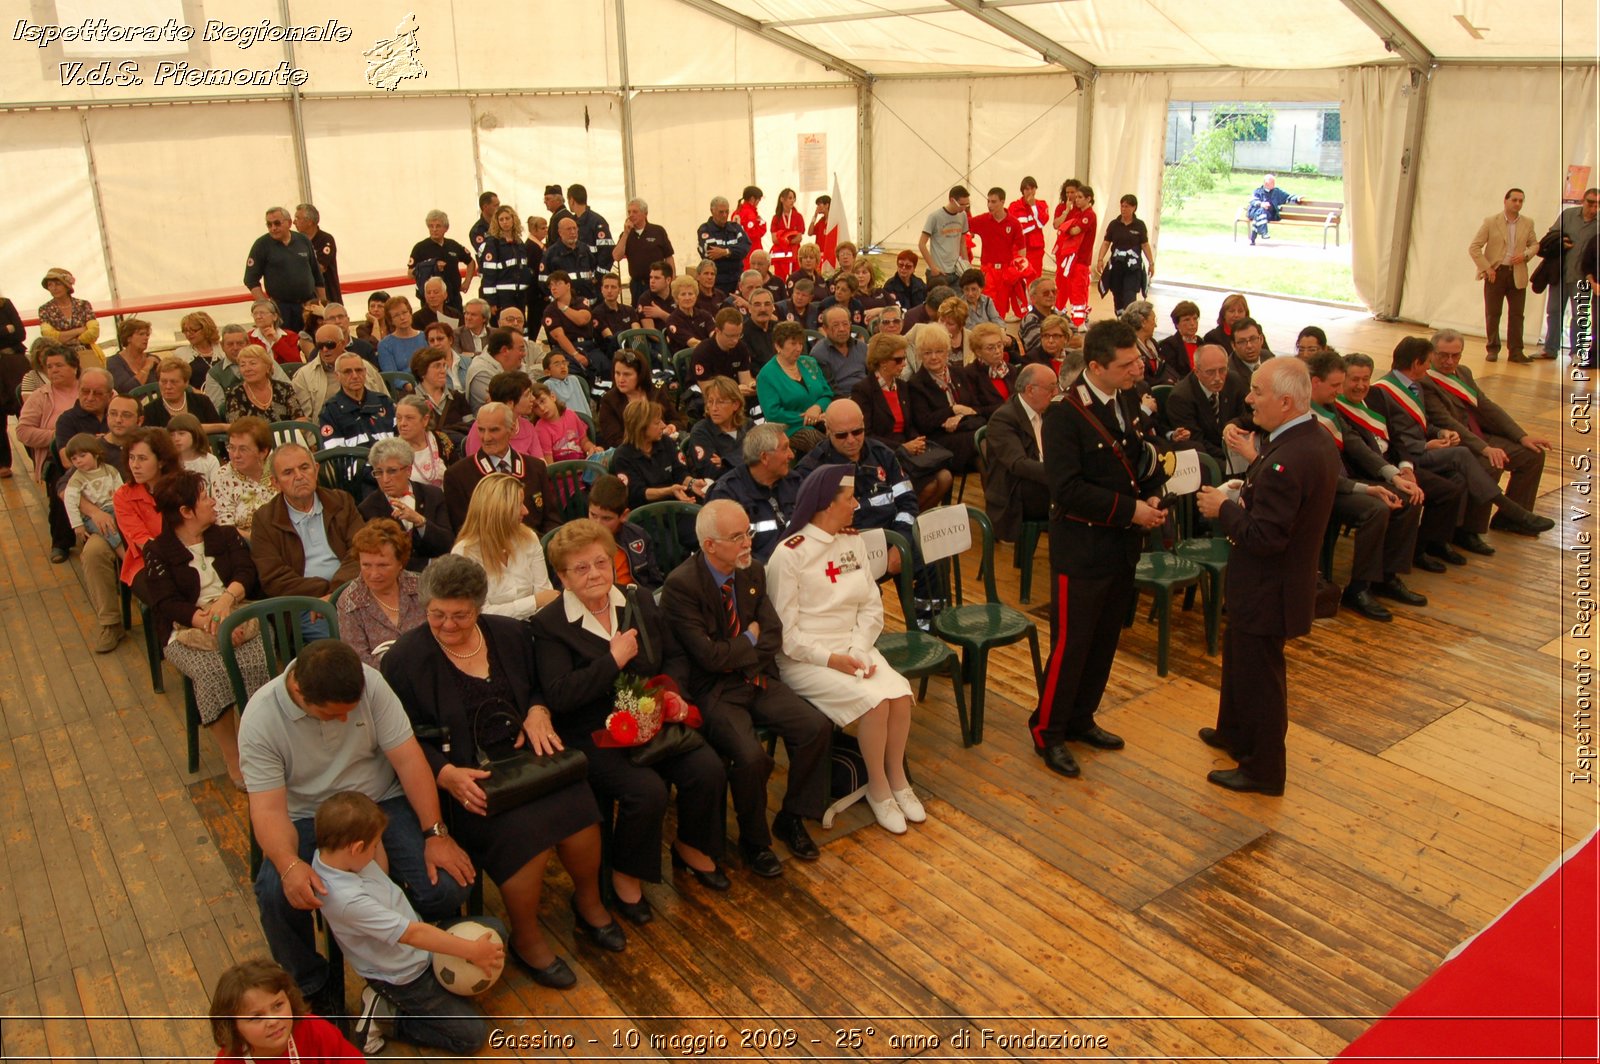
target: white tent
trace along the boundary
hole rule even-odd
[[[921,221],[957,180],[979,189],[1035,174],[1047,191],[1069,174],[1085,177],[1109,199],[1127,190],[1158,204],[1168,100],[1338,101],[1342,110],[1346,191],[1357,291],[1374,312],[1477,330],[1482,312],[1464,246],[1509,185],[1527,189],[1526,212],[1542,230],[1556,215],[1568,165],[1597,166],[1597,17],[1593,6],[1550,0],[1312,0],[1266,10],[1219,0],[680,0],[477,0],[416,10],[416,60],[427,73],[390,91],[368,84],[366,51],[395,36],[407,8],[365,0],[330,7],[301,0],[3,0],[6,60],[0,67],[1,217],[15,249],[0,265],[0,289],[28,311],[44,268],[62,264],[77,273],[80,294],[100,302],[235,285],[266,206],[313,200],[339,242],[345,272],[399,271],[430,207],[450,210],[459,239],[474,219],[477,191],[489,188],[528,215],[548,182],[585,182],[594,208],[619,223],[627,196],[641,195],[685,252],[713,194],[734,196],[745,185],[797,188],[803,202],[835,185],[859,242],[914,245]],[[186,84],[184,63],[192,70],[305,71],[303,84]],[[336,10],[335,41],[275,40],[281,27],[325,27]],[[101,62],[141,76],[143,84],[83,85]],[[799,137],[821,133],[826,151],[801,169]],[[210,25],[268,33],[263,41],[218,39]],[[127,42],[128,27],[168,27],[164,40]]]

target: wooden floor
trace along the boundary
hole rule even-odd
[[[1214,718],[1219,661],[1206,655],[1199,612],[1176,619],[1170,676],[1155,676],[1153,626],[1143,617],[1125,634],[1100,722],[1129,740],[1123,753],[1080,752],[1084,778],[1064,781],[1042,770],[1024,730],[1034,697],[1024,649],[1001,651],[992,667],[985,743],[963,750],[947,685],[936,682],[916,714],[910,758],[931,819],[902,838],[889,837],[852,809],[813,865],[786,860],[783,879],[758,882],[739,869],[726,897],[670,882],[647,890],[659,917],[616,956],[575,944],[564,875],[553,871],[545,905],[547,931],[581,974],[574,991],[548,992],[513,970],[484,1003],[510,1035],[572,1037],[571,1047],[524,1043],[523,1057],[725,1058],[1044,1059],[1069,1053],[981,1041],[984,1028],[1013,1038],[1035,1030],[1084,1038],[1076,1055],[1153,1059],[1322,1059],[1333,1055],[1427,976],[1450,949],[1494,917],[1595,822],[1595,789],[1565,784],[1562,684],[1577,647],[1563,642],[1562,526],[1537,541],[1496,534],[1497,558],[1410,582],[1432,601],[1384,626],[1342,614],[1290,646],[1290,787],[1282,800],[1230,794],[1205,783],[1207,770],[1228,764],[1193,736]],[[245,871],[245,811],[208,744],[200,775],[186,775],[179,684],[152,696],[138,632],[110,656],[89,654],[93,622],[74,566],[50,566],[40,496],[20,475],[0,487],[0,1011],[4,1059],[209,1059],[213,1051],[202,1015],[215,978],[230,963],[265,952]],[[1299,325],[1320,322],[1341,351],[1368,350],[1383,366],[1402,328],[1319,307],[1256,301],[1273,347],[1289,351]],[[1481,366],[1480,343],[1468,363],[1530,430],[1561,438],[1561,366]],[[1539,511],[1560,518],[1565,454],[1551,455]],[[1002,553],[1002,593],[1015,602],[1016,574]],[[1186,293],[1162,291],[1162,313]]]

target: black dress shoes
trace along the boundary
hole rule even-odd
[[[642,926],[653,921],[653,912],[647,899],[641,896],[640,900],[633,902],[627,902],[618,897],[614,899],[612,907],[636,925]]]
[[[536,983],[547,988],[564,989],[572,987],[577,981],[577,976],[561,957],[557,956],[550,965],[542,968],[536,967],[524,958],[515,948],[511,947],[509,952],[529,973]]]
[[[787,847],[793,856],[801,860],[812,861],[819,859],[820,852],[816,844],[809,834],[800,816],[780,812],[774,818],[772,825],[773,836]]]
[[[1209,746],[1226,752],[1237,761],[1241,754],[1225,743],[1217,729],[1209,727],[1203,727],[1198,730],[1198,736],[1202,742]]]
[[[1428,601],[1426,597],[1409,589],[1397,575],[1385,581],[1370,584],[1368,589],[1372,595],[1390,599],[1405,605],[1419,607],[1426,606]]]
[[[622,952],[626,947],[626,937],[617,921],[613,919],[603,926],[591,925],[578,909],[576,899],[572,898],[571,904],[577,933],[601,948],[613,952]]]
[[[1535,536],[1554,527],[1555,522],[1549,518],[1526,511],[1519,514],[1508,514],[1503,507],[1491,521],[1490,528],[1497,531],[1503,531],[1526,536]]]
[[[1492,556],[1496,553],[1495,549],[1486,543],[1478,533],[1458,529],[1453,535],[1452,540],[1453,544],[1465,551],[1485,557]]]
[[[1413,560],[1413,567],[1422,571],[1437,574],[1446,572],[1447,566],[1441,561],[1422,553],[1417,553]]]
[[[1467,564],[1467,559],[1448,544],[1444,543],[1431,543],[1424,547],[1426,554],[1442,560],[1452,565],[1463,566]]]
[[[1070,742],[1080,742],[1098,749],[1109,750],[1119,750],[1125,747],[1124,739],[1098,726],[1094,726],[1084,732],[1067,736],[1066,740]]]
[[[674,847],[672,854],[672,867],[676,870],[685,870],[691,873],[695,880],[708,889],[716,891],[726,891],[730,889],[731,883],[725,873],[714,863],[713,869],[709,871],[702,871],[691,866],[682,858]]]
[[[740,850],[743,861],[753,874],[763,878],[774,878],[782,875],[781,863],[772,849],[768,846],[747,846],[741,842]]]
[[[1064,743],[1056,743],[1035,749],[1050,770],[1058,774],[1071,778],[1079,777],[1081,770],[1071,753],[1066,748]]]
[[[1281,796],[1285,790],[1282,784],[1272,785],[1253,779],[1239,769],[1210,771],[1207,776],[1209,782],[1236,792],[1259,793],[1269,796]]]
[[[1382,622],[1392,621],[1393,617],[1392,613],[1374,598],[1371,590],[1363,589],[1353,593],[1347,590],[1341,595],[1341,604],[1359,614],[1371,620]]]

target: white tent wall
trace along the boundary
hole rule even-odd
[[[677,0],[625,0],[624,18],[629,60],[628,79],[631,85],[734,86],[829,81],[846,83],[848,79],[776,43],[740,29]]]
[[[1397,191],[1400,182],[1411,75],[1407,68],[1367,66],[1342,72],[1340,95],[1345,199],[1351,251],[1353,284],[1360,298],[1378,314],[1393,315],[1393,293],[1388,290],[1392,239],[1397,212]]]
[[[1524,214],[1534,222],[1537,236],[1542,236],[1560,211],[1562,183],[1568,164],[1591,166],[1591,185],[1599,184],[1595,145],[1597,81],[1594,67],[1474,67],[1442,67],[1433,73],[1421,152],[1420,188],[1412,227],[1400,315],[1436,327],[1450,327],[1481,336],[1484,326],[1482,288],[1466,250],[1482,219],[1500,210],[1504,191],[1513,186],[1526,190]],[[1529,293],[1523,335],[1530,344],[1538,339],[1543,320],[1544,297]]]
[[[584,183],[592,207],[617,229],[624,225],[625,192],[622,166],[621,95],[591,94],[554,96],[483,96],[470,99],[481,177],[472,188],[496,191],[502,203],[514,207],[525,226],[528,215],[548,216],[542,198],[546,184]],[[452,213],[462,211],[462,233],[475,221],[460,192],[452,195]]]
[[[245,250],[264,229],[262,213],[270,205],[294,206],[297,190],[289,107],[281,103],[234,103],[92,111],[87,119],[118,293],[152,295],[242,283]]]
[[[738,195],[754,172],[751,151],[750,103],[747,92],[736,90],[639,94],[633,101],[633,134],[636,177],[639,195],[648,202],[652,220],[665,226],[674,243],[679,270],[690,268],[699,260],[695,250],[695,229],[707,218],[709,201],[716,195],[726,196],[736,209]]]
[[[1132,192],[1140,203],[1139,214],[1149,228],[1153,246],[1158,240],[1165,137],[1170,75],[1161,73],[1103,73],[1095,80],[1090,165],[1077,175],[1094,189],[1102,233],[1108,220],[1117,217],[1119,198]],[[1157,277],[1161,268],[1157,246]]]
[[[784,186],[796,189],[797,207],[809,221],[817,194],[832,194],[834,177],[838,176],[840,193],[831,218],[848,217],[852,237],[862,237],[858,158],[858,94],[853,86],[838,89],[753,91],[750,95],[755,183],[765,194],[760,206],[763,219],[769,224],[777,209],[777,194]],[[825,168],[822,187],[800,188],[799,136],[818,132],[826,136]],[[742,190],[742,184],[728,186],[730,201]]]
[[[75,274],[78,297],[104,303],[109,298],[110,286],[97,225],[94,189],[87,155],[82,144],[81,114],[73,111],[42,111],[5,115],[3,121],[5,151],[0,153],[0,185],[7,193],[0,197],[0,225],[7,234],[10,253],[0,258],[0,294],[12,299],[22,317],[33,317],[36,307],[49,298],[39,284],[45,270],[58,265]]]

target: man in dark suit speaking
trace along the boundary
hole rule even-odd
[[[1237,502],[1211,486],[1201,488],[1196,504],[1203,517],[1218,520],[1232,547],[1226,578],[1227,619],[1217,726],[1200,730],[1201,741],[1227,751],[1240,762],[1236,769],[1211,771],[1207,780],[1230,790],[1282,795],[1286,772],[1287,694],[1284,641],[1310,632],[1313,616],[1319,551],[1332,507],[1341,467],[1338,448],[1310,414],[1311,382],[1307,367],[1298,359],[1273,359],[1254,370],[1248,399],[1256,426],[1268,435],[1258,454],[1252,456],[1237,427],[1229,434],[1251,460]]]

